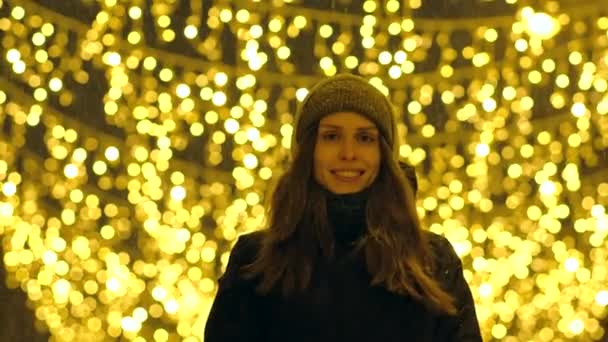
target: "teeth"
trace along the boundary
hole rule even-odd
[[[339,176],[346,177],[356,177],[360,175],[360,172],[350,171],[336,171],[335,174]]]

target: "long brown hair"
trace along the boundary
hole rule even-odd
[[[268,207],[268,232],[264,236],[262,245],[255,260],[243,268],[245,277],[259,279],[257,291],[263,295],[277,288],[285,297],[308,288],[316,266],[324,258],[330,257],[333,252],[333,234],[327,217],[326,202],[322,190],[313,177],[313,158],[318,125],[313,125],[302,137],[293,160],[285,172],[279,179],[272,193]],[[366,211],[368,232],[355,247],[361,251],[372,279],[371,285],[381,285],[391,292],[410,296],[426,305],[433,311],[452,314],[456,311],[452,297],[442,289],[436,280],[430,275],[433,267],[430,247],[420,226],[415,205],[414,192],[393,157],[391,149],[385,139],[380,138],[381,164],[379,173],[371,186]]]

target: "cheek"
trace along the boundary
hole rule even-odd
[[[316,181],[322,184],[323,173],[324,165],[325,164],[322,157],[323,157],[322,153],[321,153],[315,149],[315,151],[313,161],[313,175]]]
[[[379,163],[378,164],[373,166],[374,167],[370,167],[370,176],[369,183],[374,182],[378,175],[380,166]]]
[[[373,151],[368,155],[367,162],[369,168],[371,172],[370,175],[371,179],[369,180],[373,182],[377,176],[380,168],[381,162],[380,154],[379,151]]]
[[[319,161],[317,160],[314,161],[313,170],[313,174],[314,178],[317,182],[322,183],[321,181],[322,177],[322,167]]]

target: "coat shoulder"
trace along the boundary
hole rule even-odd
[[[264,237],[268,232],[262,231],[254,231],[256,232],[247,233],[239,236],[236,243],[231,251],[230,258],[235,259],[236,263],[241,265],[252,262],[254,260],[258,253],[262,244]]]
[[[257,256],[265,233],[260,231],[240,235],[231,250],[227,266],[224,273],[219,278],[223,288],[230,288],[242,284],[249,283],[249,281],[244,278],[242,271],[243,267],[253,263]]]
[[[426,238],[430,246],[433,253],[436,254],[436,257],[454,257],[458,258],[452,245],[449,240],[445,237],[436,233],[428,231],[425,231]]]
[[[443,341],[462,341],[481,342],[482,340],[475,309],[475,303],[469,286],[464,276],[462,263],[460,258],[450,243],[445,237],[428,231],[428,240],[433,254],[434,268],[433,273],[445,291],[451,295],[457,310],[457,315],[442,318],[441,328],[438,330],[440,335],[438,340]]]
[[[257,248],[261,245],[262,241],[267,234],[267,231],[263,230],[259,230],[239,235],[237,241],[237,245],[241,245],[244,248]]]
[[[435,273],[441,273],[448,270],[452,270],[461,268],[462,264],[459,256],[458,256],[449,240],[443,236],[429,231],[425,231],[426,236],[432,255]]]

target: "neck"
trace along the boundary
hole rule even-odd
[[[366,211],[367,201],[369,193],[369,189],[365,189],[357,193],[341,194],[335,194],[325,190],[325,194],[327,206],[328,219],[334,231],[334,238],[336,243],[340,245],[350,245],[355,242],[363,236],[367,230]]]

